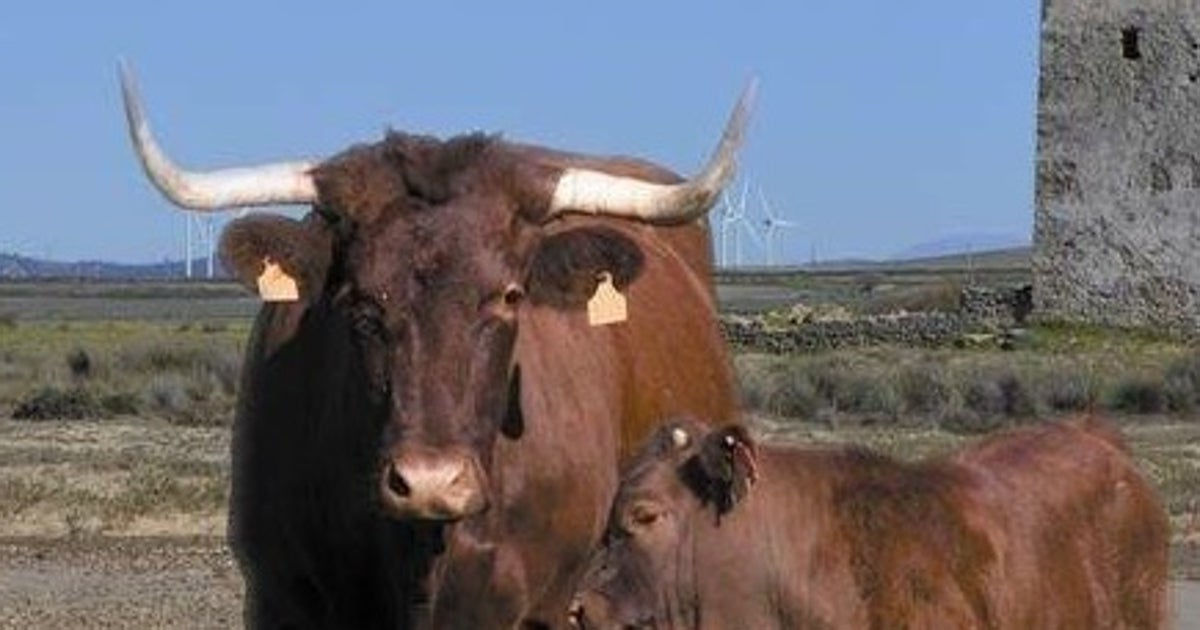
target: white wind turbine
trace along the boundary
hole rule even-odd
[[[732,236],[733,246],[733,266],[741,268],[744,260],[743,256],[742,235],[746,234],[761,247],[763,242],[754,225],[747,216],[750,185],[748,181],[744,181],[739,197],[734,201],[731,196],[727,195],[726,200],[726,212],[723,217],[724,223],[723,238]],[[728,257],[724,263],[728,265]]]
[[[758,187],[758,194],[765,219],[763,219],[766,260],[767,267],[775,265],[774,254],[774,239],[780,229],[797,227],[796,223],[786,219],[780,214],[775,213],[773,208],[769,202],[762,187]]]
[[[736,229],[737,213],[734,202],[727,188],[721,195],[720,211],[717,218],[718,266],[725,267],[730,266],[729,251],[729,241],[732,230]]]

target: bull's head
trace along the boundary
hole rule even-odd
[[[574,627],[592,629],[661,628],[687,628],[698,627],[697,561],[696,555],[715,551],[695,548],[699,529],[720,527],[721,519],[747,494],[757,475],[755,446],[745,429],[737,424],[716,430],[691,420],[679,420],[662,426],[643,447],[624,471],[602,544],[593,557],[569,612]]]
[[[528,305],[565,309],[583,308],[601,270],[611,272],[618,287],[633,281],[642,263],[641,251],[623,232],[594,224],[570,229],[557,219],[568,212],[604,215],[675,225],[704,216],[732,175],[754,87],[749,88],[735,109],[714,156],[700,174],[685,182],[664,170],[632,159],[606,160],[566,154],[474,134],[450,140],[390,133],[382,143],[356,147],[322,162],[298,162],[203,172],[182,171],[163,153],[151,133],[127,71],[122,76],[129,131],[146,173],[163,194],[180,206],[200,210],[284,204],[311,204],[316,210],[301,222],[278,216],[250,216],[233,222],[222,237],[222,257],[242,280],[253,287],[268,258],[296,280],[300,299],[288,306],[283,328],[298,326],[308,308],[333,309],[354,323],[355,342],[380,407],[388,410],[379,483],[383,506],[400,518],[455,519],[479,512],[488,504],[486,471],[493,443],[502,435],[516,440],[523,429],[516,400],[520,369],[513,361],[519,312]]]

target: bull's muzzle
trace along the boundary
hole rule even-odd
[[[568,609],[568,617],[571,627],[577,630],[639,630],[652,628],[653,624],[646,622],[637,622],[631,623],[619,621],[618,616],[611,603],[607,598],[593,590],[587,590],[575,595]]]
[[[447,521],[460,519],[482,512],[487,506],[484,475],[476,457],[461,453],[436,453],[402,452],[385,463],[381,476],[380,490],[382,504],[387,512],[397,518]]]

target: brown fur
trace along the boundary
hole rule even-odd
[[[623,476],[603,547],[597,551],[578,600],[583,628],[655,627],[660,628],[1063,628],[1162,628],[1165,620],[1168,532],[1165,512],[1132,463],[1115,428],[1093,418],[1021,429],[996,436],[944,458],[910,465],[861,450],[760,446],[755,467],[762,477],[728,514],[720,514],[721,493],[745,480],[747,466],[736,466],[734,445],[746,439],[734,429],[713,430],[688,420],[676,424],[691,437],[685,448],[674,447],[669,426],[660,430]],[[728,467],[701,466],[717,478],[708,485],[682,482],[713,449],[725,452]]]
[[[733,376],[716,323],[707,231],[702,223],[670,227],[574,215],[544,222],[553,176],[568,166],[585,166],[656,181],[677,181],[676,175],[637,160],[588,158],[475,135],[444,141],[392,133],[378,144],[356,147],[316,167],[319,233],[331,235],[323,245],[295,238],[296,227],[283,223],[270,239],[254,225],[236,222],[224,242],[227,257],[240,268],[263,254],[261,243],[276,244],[293,268],[323,268],[323,286],[306,282],[300,303],[266,305],[257,325],[237,428],[232,525],[234,545],[248,579],[248,623],[255,627],[512,627],[520,623],[563,627],[570,586],[601,526],[616,485],[618,458],[647,435],[659,418],[686,413],[721,419],[733,416]],[[413,449],[436,453],[456,449],[478,459],[485,474],[491,509],[452,525],[397,521],[381,514],[376,496],[382,461]],[[604,328],[588,326],[584,305],[600,271],[610,271],[628,298],[629,321]],[[515,283],[523,287],[527,299],[509,304],[505,288]]]

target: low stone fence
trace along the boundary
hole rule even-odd
[[[730,344],[737,349],[776,354],[799,353],[885,344],[925,347],[972,344],[982,339],[995,339],[1003,344],[1012,337],[1006,331],[1024,324],[1029,311],[1029,286],[997,289],[993,288],[969,287],[963,290],[958,312],[920,312],[865,316],[851,316],[836,308],[834,316],[822,316],[819,310],[796,307],[789,313],[771,313],[756,316],[723,315],[720,323],[723,333]]]

